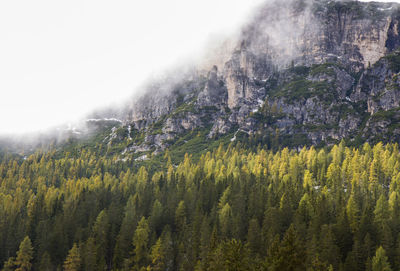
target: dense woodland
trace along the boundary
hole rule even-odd
[[[284,149],[277,152],[259,148],[253,152],[239,146],[220,147],[195,160],[188,154],[179,165],[173,165],[167,151],[162,165],[155,171],[145,167],[136,168],[135,161],[120,161],[115,157],[101,157],[84,150],[77,156],[66,153],[61,157],[53,152],[39,152],[24,159],[5,155],[0,161],[0,270],[238,270],[400,270],[400,152],[397,144],[371,146],[366,143],[358,149],[348,148],[342,143],[326,149],[305,148],[300,151]]]

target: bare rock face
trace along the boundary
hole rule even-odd
[[[236,107],[242,100],[247,98],[246,95],[251,94],[251,90],[249,88],[249,80],[248,73],[251,72],[251,69],[248,69],[247,64],[246,54],[240,51],[239,53],[235,53],[234,57],[226,64],[225,69],[226,82],[228,93],[228,105],[231,109]]]
[[[258,10],[253,18],[235,38],[224,43],[214,58],[207,58],[205,67],[214,64],[206,74],[200,69],[152,83],[143,96],[127,106],[120,117],[128,124],[147,136],[141,144],[154,145],[158,150],[163,149],[182,134],[204,129],[209,139],[230,133],[235,136],[238,131],[265,138],[274,137],[297,139],[292,145],[333,143],[344,138],[351,140],[370,140],[379,138],[378,133],[389,133],[387,140],[400,137],[400,129],[392,127],[400,116],[397,112],[400,107],[400,54],[398,50],[400,43],[399,29],[400,17],[400,5],[392,3],[365,3],[354,1],[300,0],[276,1],[269,2]]]
[[[251,51],[258,55],[263,54],[268,56],[278,65],[286,65],[292,61],[299,64],[306,65],[318,64],[335,60],[351,66],[356,72],[375,63],[388,52],[397,47],[399,38],[398,33],[399,22],[397,16],[392,12],[399,7],[394,4],[385,4],[369,3],[365,4],[354,2],[314,1],[310,4],[299,4],[303,1],[280,1],[264,8],[244,36],[249,40]]]
[[[266,60],[258,58],[246,49],[244,41],[240,50],[233,53],[232,57],[225,65],[223,76],[225,78],[225,82],[228,94],[228,107],[232,109],[243,103],[257,103],[257,99],[261,96],[265,95],[265,91],[256,83],[263,78],[268,78],[272,73],[272,65]]]
[[[209,73],[207,82],[204,89],[198,96],[198,103],[202,105],[203,106],[212,106],[217,104],[220,105],[226,103],[227,92],[223,81],[219,78],[218,77],[218,69],[215,65]]]
[[[229,122],[223,119],[217,119],[214,123],[214,124],[209,134],[208,133],[208,138],[212,138],[219,134],[224,134],[228,133],[231,129],[231,122]]]
[[[399,70],[400,58],[399,53],[395,53],[383,58],[372,66],[372,67],[364,71],[353,96],[356,101],[367,101],[368,111],[370,114],[374,114],[379,111],[386,111],[398,108],[400,99],[400,89]]]

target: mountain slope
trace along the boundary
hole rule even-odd
[[[154,81],[143,90],[143,95],[123,107],[109,110],[107,114],[97,113],[98,117],[107,118],[116,117],[122,121],[121,126],[113,131],[106,141],[123,154],[146,159],[146,155],[155,155],[167,149],[182,148],[194,152],[207,147],[208,141],[227,143],[241,137],[253,144],[266,144],[271,147],[283,146],[298,147],[306,145],[323,145],[336,143],[343,139],[355,145],[361,142],[398,141],[400,130],[397,126],[400,89],[398,76],[400,69],[400,54],[397,50],[400,44],[399,30],[400,9],[397,3],[365,3],[349,1],[340,2],[316,0],[312,1],[280,1],[270,2],[259,8],[254,17],[243,29],[240,35],[228,42],[236,45],[210,60],[194,68],[175,72],[160,80]]]
[[[122,106],[96,111],[81,128],[58,132],[56,137],[42,136],[39,144],[28,143],[21,151],[21,142],[4,144],[13,152],[26,153],[52,142],[62,150],[66,148],[76,153],[81,147],[89,147],[101,153],[118,154],[123,159],[149,160],[168,149],[177,163],[186,151],[198,155],[219,145],[239,141],[250,146],[265,145],[274,149],[284,146],[296,148],[308,145],[324,146],[333,144],[345,139],[348,144],[357,145],[366,141],[373,143],[378,141],[391,142],[399,140],[400,130],[398,126],[400,93],[398,74],[400,70],[399,35],[400,8],[398,4],[369,2],[310,0],[291,0],[287,1],[269,1],[260,7],[238,35],[226,41],[214,52],[210,52],[204,61],[188,68],[173,70],[161,79],[151,81],[141,90],[141,94]]]
[[[61,129],[54,135],[45,135],[21,145],[18,140],[0,139],[0,270],[222,270],[361,270],[400,270],[400,153],[398,144],[360,144],[365,141],[399,141],[399,85],[400,59],[398,30],[399,6],[394,4],[322,1],[307,1],[271,2],[262,7],[237,38],[228,41],[223,53],[193,68],[173,71],[163,79],[152,81],[143,91],[143,95],[121,107],[97,111],[82,124]]]

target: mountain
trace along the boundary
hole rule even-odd
[[[174,70],[161,79],[152,81],[142,89],[141,95],[119,108],[110,108],[106,112],[98,111],[93,117],[101,120],[115,118],[121,121],[104,140],[123,156],[132,156],[143,159],[169,149],[179,149],[196,152],[216,142],[228,143],[237,139],[271,147],[284,146],[295,148],[312,145],[321,146],[336,144],[343,139],[350,144],[356,145],[365,142],[394,142],[400,139],[399,113],[400,90],[400,50],[399,24],[400,18],[400,5],[393,3],[315,0],[311,1],[270,1],[259,7],[254,16],[242,29],[240,34],[227,40],[219,47],[208,54],[207,59],[187,69]]]
[[[202,153],[221,144],[227,145],[237,140],[253,145],[262,144],[274,149],[283,146],[298,148],[312,145],[319,146],[331,145],[346,139],[347,144],[356,146],[364,142],[397,142],[400,138],[399,114],[400,88],[399,74],[400,70],[400,41],[399,32],[400,4],[350,1],[302,0],[284,1],[269,1],[258,7],[253,16],[238,34],[226,40],[205,55],[203,61],[169,71],[161,78],[152,80],[140,90],[139,94],[121,106],[98,110],[77,128],[59,129],[51,136],[43,134],[29,144],[22,140],[7,145],[9,149],[22,153],[20,146],[25,143],[24,150],[34,150],[39,146],[45,147],[49,141],[63,148],[67,145],[93,146],[111,154],[119,153],[122,159],[131,158],[145,160],[169,149],[174,157],[182,157],[185,152]]]
[[[97,270],[244,270],[282,271],[341,270],[400,270],[400,201],[399,100],[400,44],[399,31],[400,5],[392,3],[363,3],[351,1],[294,0],[290,1],[270,1],[260,7],[239,34],[225,41],[204,57],[202,62],[169,71],[166,75],[145,85],[138,96],[122,105],[98,110],[81,123],[55,128],[53,132],[12,138],[0,138],[0,269],[6,271],[64,270],[68,271]]]

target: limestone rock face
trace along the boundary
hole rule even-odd
[[[398,28],[399,24],[397,15],[393,15],[393,11],[398,7],[393,4],[381,4],[371,3],[365,4],[353,2],[344,3],[332,1],[315,1],[310,4],[299,4],[303,1],[277,1],[260,9],[252,24],[245,28],[242,38],[246,42],[248,51],[258,56],[265,57],[273,61],[275,65],[284,66],[293,61],[297,64],[310,65],[329,61],[339,58],[341,62],[352,65],[355,70],[359,70],[373,64],[388,52],[398,47]]]
[[[232,109],[243,103],[255,103],[259,97],[261,92],[265,93],[256,82],[262,78],[268,78],[272,73],[272,65],[263,59],[258,59],[255,55],[248,51],[243,43],[240,50],[233,53],[232,57],[225,65],[223,76],[225,78],[225,82],[228,94],[228,107]]]
[[[330,144],[342,139],[370,141],[381,139],[392,140],[400,137],[400,131],[395,124],[400,118],[398,111],[400,107],[400,38],[399,34],[400,6],[394,3],[385,3],[317,0],[303,1],[299,0],[281,1],[268,1],[257,10],[252,18],[237,36],[224,42],[221,48],[214,49],[215,57],[208,57],[205,62],[194,68],[154,82],[146,88],[142,97],[127,105],[119,114],[124,123],[147,135],[142,143],[164,150],[170,143],[189,132],[204,130],[209,139],[232,133],[233,141],[239,131],[270,143],[274,137],[293,146],[312,144]],[[211,67],[204,73],[204,67]]]
[[[217,66],[214,66],[210,72],[209,71],[208,79],[205,86],[203,91],[199,94],[198,99],[198,103],[202,105],[203,106],[212,106],[217,104],[220,105],[226,103],[227,92],[222,79],[218,78],[218,70]]]

